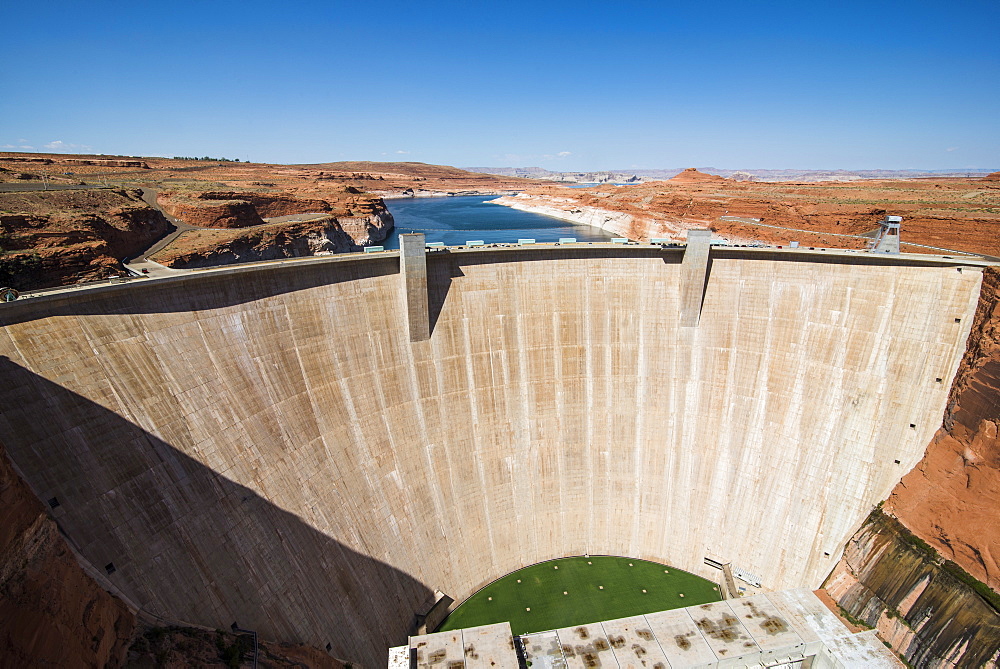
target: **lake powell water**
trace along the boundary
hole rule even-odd
[[[382,244],[387,249],[399,248],[398,234],[410,232],[424,232],[427,242],[442,242],[447,245],[462,245],[471,240],[481,240],[487,243],[514,242],[521,238],[529,238],[541,242],[554,242],[564,237],[572,237],[581,242],[609,241],[614,236],[599,228],[576,224],[547,216],[515,210],[508,207],[489,203],[493,196],[458,196],[454,197],[391,199],[385,202],[394,218],[396,228]]]

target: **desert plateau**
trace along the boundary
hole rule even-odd
[[[706,227],[728,242],[862,249],[871,243],[864,235],[873,231],[887,214],[903,216],[903,251],[919,253],[960,252],[990,256],[1000,255],[1000,176],[862,180],[827,182],[762,182],[724,178],[690,168],[667,180],[570,188],[541,181],[471,172],[456,168],[415,163],[340,162],[311,165],[273,165],[213,160],[0,153],[0,283],[25,291],[127,275],[122,262],[144,257],[171,268],[184,269],[320,254],[354,252],[383,241],[394,225],[384,200],[392,198],[468,195],[495,196],[495,203],[593,226],[642,243],[657,238],[681,242],[688,228]]]

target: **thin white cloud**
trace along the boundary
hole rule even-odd
[[[498,156],[499,160],[503,162],[506,166],[522,166],[528,164],[533,164],[539,161],[551,161],[560,160],[572,155],[571,151],[562,151],[552,154],[517,154],[509,153]]]
[[[34,147],[30,145],[20,145],[16,148],[18,148],[26,150],[34,150]]]
[[[88,151],[93,150],[91,146],[63,142],[62,140],[55,140],[44,145],[44,148],[55,151],[66,151],[83,150]]]
[[[409,151],[400,150],[396,150],[395,153],[397,154],[406,155],[404,154],[409,154]]]
[[[0,145],[0,149],[9,149],[18,148],[14,145],[10,144],[2,144],[4,145]]]
[[[947,152],[952,152],[957,150],[959,148],[957,147],[949,147],[944,150]]]

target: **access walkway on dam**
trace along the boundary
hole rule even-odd
[[[106,586],[137,607],[167,619],[226,629],[235,620],[266,638],[302,640],[351,661],[376,667],[442,592],[458,601],[515,568],[566,555],[616,554],[662,562],[714,579],[708,559],[759,576],[765,590],[820,585],[863,518],[919,460],[938,427],[971,326],[984,263],[964,258],[893,256],[834,251],[712,247],[707,256],[698,325],[681,324],[685,247],[630,244],[529,244],[426,250],[427,338],[414,340],[398,251],[240,265],[49,294],[0,305],[0,439],[35,494],[49,504],[67,538]]]
[[[401,250],[373,247],[368,251],[244,262],[237,264],[181,269],[167,267],[144,258],[125,265],[133,270],[128,276],[97,280],[57,287],[23,291],[20,298],[28,299],[124,286],[135,287],[166,279],[176,280],[184,276],[224,275],[258,271],[267,267],[350,262],[400,257]],[[861,250],[815,247],[756,246],[711,243],[711,256],[729,258],[744,257],[748,259],[770,257],[775,260],[810,260],[821,262],[839,258],[846,262],[855,261],[862,264],[883,262],[967,265],[971,267],[1000,266],[1000,259],[957,251],[953,255],[917,253],[903,253],[891,256],[877,255]],[[683,257],[687,247],[687,242],[638,242],[629,240],[624,242],[532,242],[528,245],[515,242],[449,246],[429,243],[426,247],[427,254],[480,254],[498,252],[536,253],[541,250],[571,250],[601,254],[611,251],[624,255],[641,254],[657,249]],[[148,269],[150,274],[140,274],[140,269]]]

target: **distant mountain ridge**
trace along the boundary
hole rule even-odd
[[[869,179],[962,178],[984,177],[996,170],[984,168],[961,170],[843,170],[747,169],[734,170],[709,167],[697,167],[698,171],[735,180],[752,181],[849,181]],[[466,171],[509,177],[515,177],[573,183],[633,183],[641,181],[667,180],[683,172],[685,168],[617,170],[590,172],[556,172],[537,167],[464,167]]]
[[[466,167],[461,169],[471,172],[501,176],[575,183],[630,183],[642,181],[635,172],[613,170],[609,171],[585,172],[554,172],[538,167]]]

